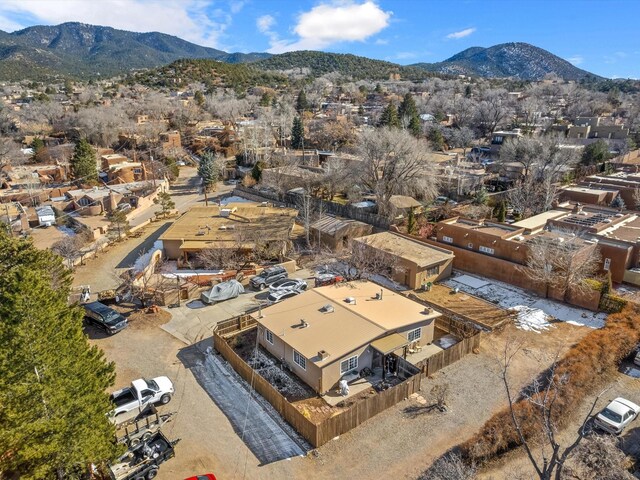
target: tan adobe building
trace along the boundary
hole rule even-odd
[[[169,153],[173,150],[182,149],[181,141],[181,137],[180,132],[176,131],[172,131],[168,132],[160,133],[159,137],[163,151],[165,154]]]
[[[371,369],[383,367],[386,357],[392,355],[403,356],[405,347],[428,345],[433,341],[435,321],[441,314],[395,292],[368,281],[358,281],[348,283],[322,287],[311,290],[263,309],[261,317],[257,318],[259,344],[275,357],[286,363],[297,376],[321,395],[334,388],[342,378],[347,378],[366,367]]]
[[[275,246],[279,249],[279,256],[285,256],[297,213],[296,209],[274,207],[248,202],[246,203],[231,203],[225,206],[201,206],[193,207],[173,223],[160,238],[163,242],[165,254],[169,259],[188,261],[203,249],[239,249],[250,251],[258,247]]]
[[[412,289],[416,289],[428,283],[445,279],[451,275],[454,254],[448,250],[424,243],[412,238],[391,232],[378,233],[353,240],[370,249],[372,256],[381,251],[396,258],[398,264],[394,265],[392,279],[397,282],[408,286]]]
[[[368,235],[372,232],[372,226],[366,223],[350,219],[327,215],[310,225],[310,234],[312,242],[325,246],[338,253],[349,246],[350,241],[357,237]]]
[[[140,162],[133,162],[123,155],[115,154],[101,155],[102,170],[106,173],[106,182],[110,184],[120,184],[129,183],[147,180],[147,173],[144,164]]]

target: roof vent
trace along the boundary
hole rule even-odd
[[[333,313],[334,311],[334,306],[331,304],[325,304],[320,310],[324,313]]]
[[[319,356],[321,360],[323,360],[329,357],[329,356],[328,352],[324,350],[320,350],[318,353],[318,358]]]
[[[353,297],[347,297],[346,299],[345,297],[345,302],[349,304],[354,305],[356,304],[356,299]]]
[[[424,312],[423,310],[423,314],[428,315],[432,313],[433,313],[433,309],[430,307],[425,307]]]
[[[299,329],[300,328],[305,328],[309,326],[309,325],[304,319],[300,319]]]
[[[262,202],[258,205],[261,207],[266,207],[268,206],[268,202],[264,201],[265,202]]]

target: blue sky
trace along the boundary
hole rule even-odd
[[[640,36],[637,25],[640,14],[640,0],[306,0],[1,0],[0,5],[0,30],[11,31],[37,24],[53,24],[76,21],[135,31],[158,31],[175,35],[195,43],[230,51],[267,51],[274,53],[304,49],[349,53],[405,64],[441,61],[462,50],[474,46],[488,47],[500,43],[515,41],[527,42],[545,49],[570,61],[581,68],[603,76],[640,78]]]

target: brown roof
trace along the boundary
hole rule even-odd
[[[389,333],[408,326],[437,318],[442,314],[434,311],[428,313],[424,306],[400,294],[368,281],[358,281],[349,283],[316,288],[261,310],[263,317],[256,320],[287,344],[311,361],[321,367],[327,365],[362,346]],[[329,353],[329,357],[323,360],[317,353],[323,350]],[[333,312],[325,313],[322,308],[328,305],[333,306]],[[382,292],[382,300],[376,300],[374,296]],[[346,302],[347,297],[353,299],[352,303]],[[307,326],[301,329],[302,319]]]
[[[444,262],[452,258],[454,254],[447,250],[437,247],[425,244],[409,238],[390,232],[382,232],[368,236],[356,238],[355,241],[360,242],[416,264],[420,267],[426,267]]]
[[[188,241],[191,248],[200,243],[202,248],[213,248],[217,245],[228,247],[230,243],[234,243],[241,239],[246,239],[253,243],[257,238],[265,241],[287,239],[291,230],[298,212],[294,209],[261,206],[257,203],[235,203],[224,206],[201,206],[193,207],[172,224],[159,240],[175,240]]]

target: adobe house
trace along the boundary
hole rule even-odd
[[[345,284],[319,287],[263,309],[260,316],[255,318],[258,324],[258,342],[269,353],[289,366],[292,372],[319,394],[323,394],[335,388],[341,379],[349,379],[366,367],[372,370],[383,367],[390,356],[396,359],[403,358],[406,348],[429,345],[433,342],[435,321],[441,314],[402,295],[368,281],[358,281]]]
[[[327,215],[310,225],[310,235],[312,242],[325,246],[336,252],[340,252],[345,249],[354,238],[371,234],[373,227],[366,223],[354,220],[330,215]]]
[[[451,275],[454,254],[446,249],[424,243],[418,240],[392,232],[382,232],[371,235],[354,239],[354,241],[362,245],[374,255],[383,252],[394,257],[398,263],[394,267],[392,275],[393,280],[414,289],[420,288],[428,283],[443,280]]]

